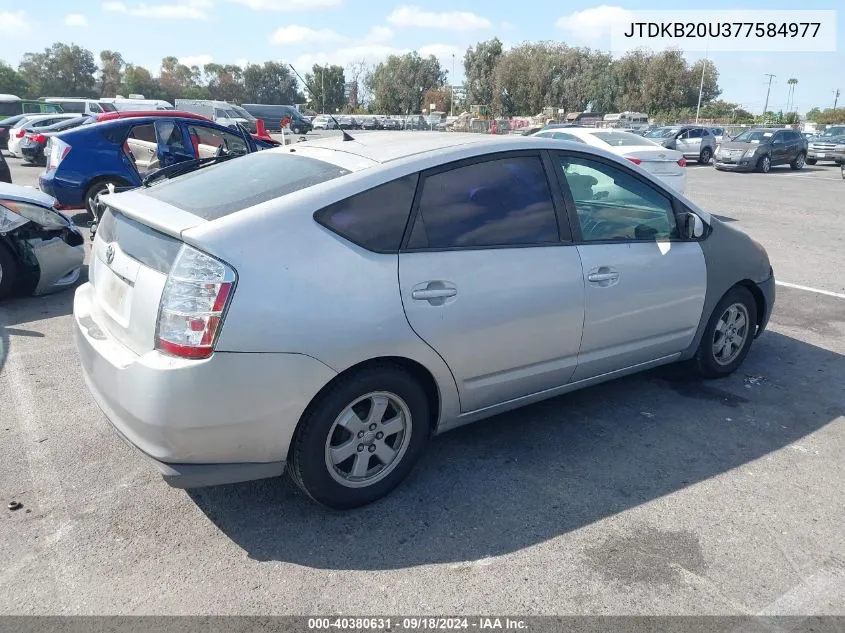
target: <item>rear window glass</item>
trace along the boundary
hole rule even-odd
[[[152,186],[144,192],[149,196],[210,221],[214,220],[255,205],[349,174],[350,171],[327,162],[286,153],[261,151],[204,168]]]
[[[417,173],[384,184],[348,198],[316,212],[314,216],[316,221],[356,244],[372,251],[384,253],[393,253],[398,252],[413,201],[418,178]]]
[[[642,146],[646,144],[641,136],[625,132],[593,132],[594,136],[611,146],[615,147],[634,146]]]

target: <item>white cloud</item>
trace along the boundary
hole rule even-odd
[[[250,63],[246,58],[239,58],[235,60],[235,65],[236,65],[243,69],[247,67]]]
[[[425,11],[416,6],[400,6],[395,9],[387,19],[391,24],[404,27],[409,26],[428,28],[434,28],[447,30],[464,31],[490,28],[493,24],[487,19],[470,12],[444,12],[440,13]]]
[[[201,68],[208,64],[213,62],[212,56],[208,54],[202,54],[198,55],[179,57],[178,59],[179,63],[189,67],[193,66],[197,66]]]
[[[343,41],[347,39],[330,29],[312,29],[308,27],[293,25],[281,27],[274,32],[269,39],[271,43],[279,45],[287,45],[306,42],[310,44],[315,43],[338,42]]]
[[[22,11],[17,11],[13,12],[7,11],[0,11],[0,34],[11,36],[20,35],[28,32],[30,28],[26,13]]]
[[[594,42],[610,36],[611,25],[632,21],[632,12],[617,6],[602,5],[594,8],[574,12],[557,20],[556,25],[559,29],[566,31],[576,38],[585,41]]]
[[[181,19],[204,20],[210,18],[206,10],[213,6],[213,0],[183,0],[170,4],[154,4],[140,3],[131,7],[119,1],[111,1],[103,2],[103,11],[123,13],[138,17],[156,19]]]
[[[88,24],[87,18],[81,14],[67,14],[64,19],[64,23],[66,26],[77,27],[86,27]]]
[[[350,63],[364,59],[367,64],[373,64],[383,60],[390,55],[400,55],[410,52],[410,49],[405,49],[379,44],[373,45],[357,45],[345,47],[329,52],[321,52],[302,54],[293,61],[295,68],[309,71],[313,65],[334,64],[347,67]]]
[[[344,0],[231,0],[231,1],[257,11],[271,11],[292,13],[295,12],[304,12],[340,6]]]
[[[393,37],[393,32],[390,28],[383,26],[373,26],[370,30],[361,40],[365,44],[369,43],[373,44],[385,42],[391,40]]]

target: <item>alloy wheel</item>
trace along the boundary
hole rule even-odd
[[[383,479],[400,463],[410,443],[412,424],[410,409],[401,397],[389,392],[372,392],[360,397],[346,407],[336,419],[329,431],[325,446],[325,464],[332,478],[343,486],[357,488],[370,486]]]
[[[749,333],[749,315],[746,306],[741,303],[734,303],[725,310],[717,323],[713,336],[712,351],[715,361],[720,365],[725,366],[730,364],[740,355]]]

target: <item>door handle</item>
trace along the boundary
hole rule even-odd
[[[588,275],[588,280],[591,282],[597,282],[614,281],[618,279],[619,275],[617,272],[605,272],[601,273],[592,273]]]
[[[412,291],[412,298],[416,300],[422,300],[443,299],[456,296],[457,292],[456,288],[426,288]]]

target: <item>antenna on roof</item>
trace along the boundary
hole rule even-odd
[[[343,136],[343,141],[352,141],[356,140],[352,136],[342,129],[339,123],[331,113],[327,114],[341,131]],[[312,88],[302,77],[296,70],[292,64],[288,64],[292,70],[313,96],[315,92]]]

